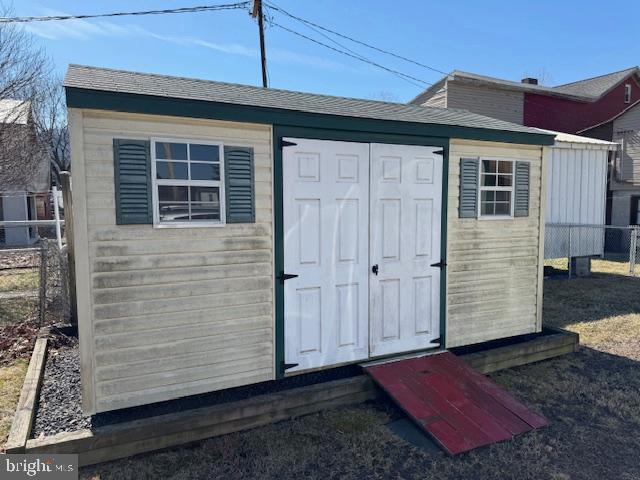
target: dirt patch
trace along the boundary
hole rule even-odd
[[[0,326],[0,366],[6,366],[11,364],[17,359],[28,359],[32,352],[39,329],[35,322],[22,322],[24,323],[4,325]]]

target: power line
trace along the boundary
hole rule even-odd
[[[322,31],[310,25],[305,25],[310,29],[319,35],[320,35],[331,42],[338,47],[358,57],[361,61],[370,62],[374,61],[364,56],[344,45]],[[423,85],[417,83],[413,81],[408,78],[405,78],[405,74],[401,73],[392,73],[397,77],[419,88],[423,88]],[[270,23],[274,23],[271,16],[270,17]]]
[[[169,9],[141,11],[117,12],[97,14],[64,15],[44,16],[10,17],[0,17],[0,23],[22,23],[69,20],[127,16],[154,15],[171,14],[192,13],[212,11],[242,9],[248,7],[249,1],[235,3],[214,5],[207,5]]]
[[[356,43],[384,54],[389,55],[402,60],[444,75],[449,75],[449,73],[406,57],[383,49],[338,32],[325,27],[290,13],[284,10],[273,3],[268,1],[264,3],[268,8],[275,10],[298,21],[308,25],[322,30],[350,41]]]
[[[391,73],[395,75],[399,75],[408,79],[409,79],[424,85],[415,85],[421,88],[425,85],[432,85],[433,83],[425,81],[421,79],[384,66],[380,64],[365,58],[331,46],[313,38],[272,21],[272,25],[312,42],[320,45],[331,50],[358,60],[362,62],[367,63]]]

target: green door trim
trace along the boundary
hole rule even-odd
[[[442,147],[444,152],[443,159],[441,229],[441,256],[443,261],[447,259],[447,240],[449,149],[449,138],[388,134],[384,134],[362,131],[349,131],[295,127],[280,125],[273,125],[273,144],[274,174],[273,182],[274,204],[274,248],[275,322],[275,356],[276,378],[281,378],[285,376],[284,366],[285,360],[284,315],[284,286],[278,279],[279,274],[284,271],[284,235],[283,212],[283,172],[281,139],[285,137],[340,141],[347,141],[367,143],[383,143],[405,145],[418,145]],[[446,268],[441,271],[440,284],[440,349],[445,349],[446,343]]]

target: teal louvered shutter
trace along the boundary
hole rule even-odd
[[[515,165],[515,187],[514,210],[514,217],[525,217],[529,215],[529,202],[530,180],[530,166],[529,162],[517,161]]]
[[[461,158],[460,163],[460,184],[459,215],[460,218],[476,218],[478,209],[478,180],[479,158]]]
[[[224,151],[226,218],[226,223],[255,223],[254,170],[253,148],[245,147],[225,146]]]
[[[117,225],[138,224],[153,224],[151,173],[150,142],[142,140],[114,139],[113,143],[114,153],[114,167],[116,214],[116,221]]]

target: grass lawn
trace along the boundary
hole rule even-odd
[[[39,285],[39,268],[21,268],[19,269],[10,269],[0,270],[0,292],[10,292],[24,290],[30,290],[37,289]]]
[[[0,367],[0,446],[5,444],[10,429],[14,414],[15,408],[17,404],[25,375],[28,367],[28,361],[20,359],[8,366]]]
[[[624,267],[614,262],[595,261],[593,278],[570,280],[550,280],[545,283],[545,323],[580,332],[583,347],[579,353],[495,373],[492,378],[550,419],[551,427],[522,435],[513,440],[486,447],[455,457],[418,449],[390,432],[387,423],[402,416],[390,402],[382,401],[333,410],[249,431],[212,439],[189,446],[82,469],[83,478],[115,479],[128,478],[226,478],[326,478],[506,479],[612,479],[631,480],[640,478],[640,280],[624,275]]]

